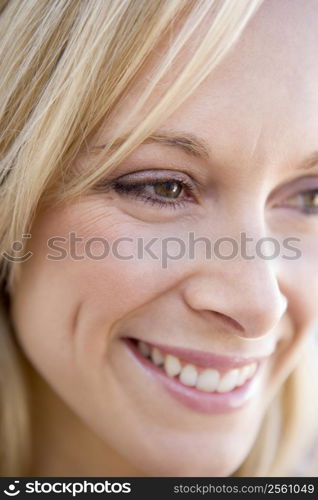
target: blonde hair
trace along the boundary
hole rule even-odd
[[[0,354],[0,417],[1,475],[24,475],[28,469],[30,441],[27,401],[22,356],[16,343],[5,303],[17,277],[19,268],[2,258],[4,252],[12,253],[13,242],[21,239],[21,235],[31,231],[32,223],[41,203],[48,199],[52,203],[76,197],[90,188],[153,132],[157,126],[176,110],[231,49],[263,0],[254,0],[110,0],[11,0],[0,3],[1,54],[0,141],[1,160],[0,177],[1,216],[0,222],[2,288],[3,306],[1,311]],[[152,107],[143,121],[128,134],[125,125],[117,130],[101,153],[99,166],[75,176],[70,175],[70,168],[86,140],[111,113],[133,84],[152,53],[164,36],[170,36],[170,44],[140,98],[128,115],[131,120],[148,103],[153,91],[166,75],[189,39],[195,35],[198,26],[205,24],[212,12],[213,18],[207,27],[202,39],[174,82]],[[278,454],[289,455],[282,431],[288,425],[297,429],[302,415],[283,414],[287,404],[296,406],[304,385],[299,390],[300,373],[296,369],[284,384],[275,404],[264,420],[264,425],[254,449],[237,474],[254,476],[276,474]],[[290,432],[287,437],[291,446],[295,443]],[[118,145],[118,137],[123,135],[126,139]],[[282,456],[278,464],[285,463]]]

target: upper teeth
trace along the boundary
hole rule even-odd
[[[184,385],[197,388],[202,391],[209,392],[216,392],[223,393],[232,391],[234,388],[242,385],[255,374],[257,367],[256,361],[241,368],[232,369],[221,374],[217,369],[199,367],[189,363],[185,363],[176,356],[162,352],[156,347],[151,347],[143,342],[139,341],[138,344],[139,351],[146,357],[150,357],[154,364],[158,366],[162,366],[169,377],[173,377],[178,376],[180,382]]]

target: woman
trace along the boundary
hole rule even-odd
[[[2,5],[1,110],[1,236],[2,248],[1,413],[2,474],[44,476],[239,476],[317,474],[313,447],[317,438],[315,372],[318,285],[315,279],[318,244],[317,77],[318,14],[316,1],[258,0],[119,0],[8,1]]]

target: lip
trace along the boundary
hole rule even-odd
[[[229,392],[225,393],[211,392],[213,393],[204,392],[192,387],[188,387],[180,383],[178,379],[169,377],[164,371],[142,355],[139,351],[134,341],[129,338],[123,338],[123,343],[137,362],[146,372],[146,374],[156,380],[165,391],[175,400],[180,404],[198,413],[217,414],[233,412],[243,407],[256,393],[258,389],[260,380],[260,371],[263,366],[263,361],[259,358],[244,358],[244,364],[242,358],[228,357],[205,353],[204,360],[210,364],[205,366],[212,366],[211,362],[216,360],[223,369],[242,366],[257,360],[258,366],[254,376],[241,386],[236,388]],[[186,349],[174,348],[174,352],[169,346],[169,351],[164,351],[178,356],[177,352],[188,353],[203,354],[199,351],[190,351]],[[163,350],[160,344],[150,344]],[[216,363],[212,365],[216,368]]]
[[[240,368],[248,364],[255,363],[253,362],[259,363],[270,357],[268,355],[248,357],[238,356],[226,356],[208,352],[160,344],[151,341],[150,345],[159,349],[166,354],[171,354],[181,359],[186,362],[201,366],[207,368],[213,368],[222,371],[227,371],[231,369]],[[140,339],[134,338],[133,340],[139,341]],[[147,343],[147,341],[142,341]]]

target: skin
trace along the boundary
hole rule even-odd
[[[156,206],[112,190],[94,192],[56,210],[42,210],[35,221],[30,246],[35,255],[21,267],[21,276],[12,295],[12,316],[20,345],[28,361],[33,412],[34,456],[32,471],[33,475],[134,475],[229,476],[240,466],[252,447],[271,399],[299,360],[317,322],[318,281],[313,279],[318,249],[318,215],[304,213],[295,197],[302,189],[318,189],[318,163],[310,170],[301,170],[298,166],[317,149],[318,109],[318,19],[316,2],[267,1],[248,27],[239,43],[221,64],[160,128],[198,135],[211,151],[211,159],[199,159],[171,146],[150,143],[142,145],[118,167],[121,175],[142,170],[182,172],[200,182],[198,199],[175,209]],[[226,355],[257,356],[270,355],[259,377],[258,388],[253,398],[239,410],[219,415],[207,415],[188,409],[176,401],[128,355],[121,340],[127,333],[144,341],[201,350]],[[47,259],[47,239],[55,235],[66,237],[72,231],[83,237],[102,236],[110,243],[119,237],[176,237],[183,238],[191,231],[214,240],[225,235],[239,241],[240,232],[244,232],[255,241],[267,235],[281,241],[290,236],[299,238],[301,258],[292,260],[282,258],[245,260],[239,256],[233,260],[206,259],[200,250],[196,259],[171,260],[167,269],[148,256],[141,260],[119,260],[112,256],[100,260],[67,258],[57,261]],[[121,123],[141,89],[137,84],[122,109],[117,109],[111,124]],[[104,144],[109,134],[108,121],[91,140],[90,145]],[[122,254],[133,252],[133,242],[123,242],[120,247]],[[81,169],[92,159],[83,153],[76,162]],[[79,244],[78,253],[83,255],[83,247]]]

